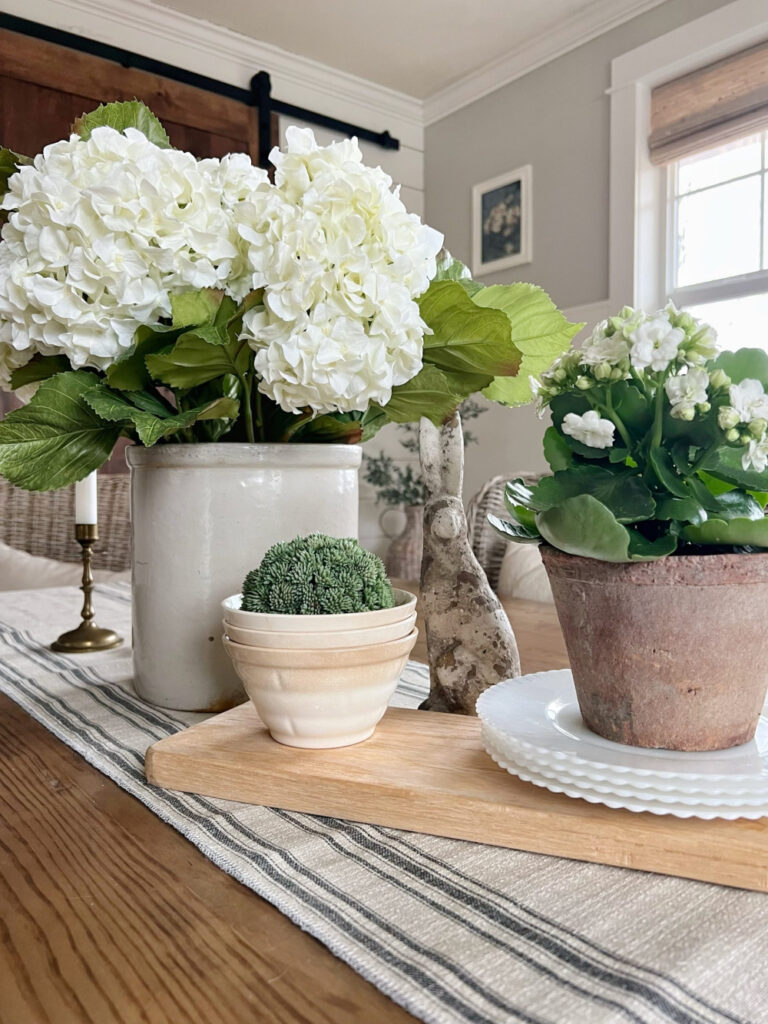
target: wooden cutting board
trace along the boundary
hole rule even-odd
[[[161,787],[242,802],[282,808],[569,858],[673,875],[768,892],[768,820],[707,821],[616,810],[550,792],[521,781],[496,766],[480,745],[480,723],[476,718],[390,708],[371,739],[350,747],[328,750],[301,750],[274,742],[249,702],[154,744],[146,755],[147,780]]]

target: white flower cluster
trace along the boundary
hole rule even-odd
[[[562,429],[563,433],[590,447],[598,449],[604,449],[613,447],[615,427],[612,421],[601,417],[595,410],[589,410],[582,415],[571,413],[566,414],[562,422]]]
[[[237,206],[236,219],[252,271],[251,287],[264,289],[264,308],[251,311],[244,317],[243,334],[256,352],[256,368],[261,377],[260,389],[284,409],[296,412],[308,407],[317,412],[365,410],[371,403],[386,404],[394,386],[408,381],[421,369],[423,336],[427,330],[414,299],[425,291],[436,270],[435,260],[443,237],[407,212],[390,177],[379,168],[365,167],[356,139],[319,147],[310,129],[288,128],[286,152],[274,150],[270,157],[276,168],[275,189],[256,206],[247,202]]]
[[[9,213],[0,244],[0,387],[7,385],[11,371],[37,354],[67,356],[72,366],[105,369],[132,345],[137,326],[154,324],[171,314],[171,293],[207,287],[225,288],[237,298],[248,292],[250,275],[232,211],[243,200],[271,189],[266,174],[243,155],[197,161],[190,153],[156,147],[138,130],[97,127],[86,141],[76,136],[49,146],[30,164],[11,177],[1,208]]]
[[[585,391],[600,383],[629,379],[634,375],[663,374],[673,370],[679,371],[668,381],[667,394],[673,407],[672,415],[690,420],[697,406],[706,405],[706,385],[701,370],[701,366],[717,354],[717,338],[713,328],[678,310],[671,304],[651,315],[627,306],[620,313],[597,324],[590,338],[558,359],[534,384],[541,410],[555,395],[575,389]]]
[[[754,468],[757,472],[763,472],[768,465],[768,396],[759,380],[747,378],[729,386],[729,397],[730,405],[722,406],[718,411],[718,425],[724,430],[726,439],[731,442],[744,444],[746,448],[742,457],[742,464],[744,469]]]

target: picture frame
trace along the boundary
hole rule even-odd
[[[532,183],[532,165],[528,164],[473,186],[472,193],[472,271],[474,276],[482,276],[532,261],[532,222],[533,206]]]

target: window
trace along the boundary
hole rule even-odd
[[[729,349],[745,346],[768,349],[768,177],[768,132],[760,132],[677,160],[668,166],[667,237],[667,292],[675,304],[714,325],[723,347]]]

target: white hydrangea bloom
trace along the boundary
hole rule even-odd
[[[562,432],[590,447],[601,449],[613,447],[615,427],[611,420],[601,418],[595,410],[589,410],[582,415],[571,413],[566,414],[562,423]]]
[[[104,370],[130,346],[139,324],[154,324],[171,313],[170,295],[177,291],[207,287],[226,288],[231,278],[236,282],[235,297],[241,297],[249,288],[238,283],[250,276],[231,209],[268,186],[267,176],[244,156],[198,161],[190,153],[157,147],[135,128],[122,133],[102,125],[86,141],[75,135],[52,145],[12,176],[1,207],[10,213],[0,245],[0,345],[4,347],[3,365],[8,364],[7,345],[19,353],[65,354],[74,367],[89,366]]]
[[[706,369],[698,367],[689,369],[686,373],[672,376],[667,379],[664,385],[667,396],[671,404],[671,415],[676,418],[683,419],[692,419],[695,413],[696,406],[708,402],[707,390],[709,383],[709,375]]]
[[[750,441],[747,449],[742,456],[742,466],[744,470],[754,469],[758,473],[763,473],[768,465],[768,438],[764,437],[763,439],[759,440],[754,439]]]
[[[681,329],[672,326],[666,313],[662,312],[641,323],[629,333],[631,344],[630,357],[633,368],[637,370],[650,369],[657,372],[666,370],[671,362],[676,359],[680,343],[685,339],[685,332]]]
[[[761,383],[757,380],[747,378],[736,384],[731,385],[729,391],[730,405],[737,415],[739,423],[747,423],[756,419],[768,419],[768,398]]]
[[[422,367],[422,342],[426,328],[414,299],[424,292],[435,272],[443,237],[406,211],[390,178],[379,168],[367,168],[355,139],[318,147],[311,130],[292,127],[287,130],[285,153],[274,149],[270,157],[276,168],[274,195],[253,206],[247,201],[237,207],[235,215],[253,273],[252,287],[264,287],[264,311],[245,316],[242,335],[257,352],[256,368],[262,377],[260,389],[284,408],[296,412],[308,406],[316,412],[366,410],[372,402],[386,404],[393,386],[409,381]]]

